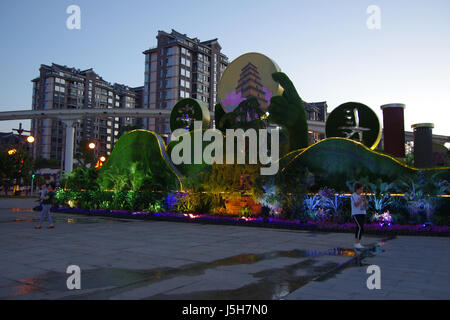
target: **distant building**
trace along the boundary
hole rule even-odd
[[[50,65],[41,65],[39,77],[33,80],[32,110],[64,109],[109,108],[135,108],[139,88],[134,89],[120,84],[111,84],[104,80],[91,69],[81,70],[55,64]],[[110,154],[117,139],[120,127],[126,125],[132,125],[137,122],[131,118],[116,118],[105,119],[91,118],[80,120],[75,127],[75,155],[78,141],[85,139],[96,143],[95,152],[97,156]],[[33,158],[41,157],[47,159],[63,159],[64,155],[65,128],[61,121],[50,119],[32,119],[31,124],[31,134],[37,138],[33,146]]]
[[[18,144],[19,140],[18,135],[11,132],[5,133],[7,132],[0,132],[0,149],[3,150],[7,149]]]
[[[196,38],[190,38],[173,30],[170,34],[159,30],[157,37],[157,47],[144,51],[145,59],[145,80],[143,94],[143,108],[158,109],[171,109],[179,99],[192,97],[204,102],[209,106],[209,110],[213,112],[215,105],[218,101],[218,85],[220,78],[228,63],[228,57],[221,53],[222,49],[217,39],[202,41]],[[144,127],[163,135],[170,133],[169,118],[151,118],[145,119]]]
[[[328,107],[326,102],[320,102],[310,103],[304,102],[304,105],[307,118],[308,126],[308,132],[310,145],[325,138],[325,124],[327,117],[327,109]]]
[[[0,133],[0,150],[4,150],[12,148],[17,148],[17,147],[19,143],[19,135],[13,132],[7,132],[9,133],[1,132]],[[24,148],[31,152],[31,145],[25,140],[28,136],[28,134],[24,135],[22,135],[20,140],[22,151]]]

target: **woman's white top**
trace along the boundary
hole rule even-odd
[[[366,215],[365,204],[363,200],[359,205],[360,206],[356,206],[356,202],[358,202],[361,198],[360,194],[359,196],[356,192],[351,195],[351,206],[352,216],[355,215],[361,214]]]

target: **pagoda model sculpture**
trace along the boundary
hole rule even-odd
[[[238,84],[236,88],[236,92],[241,92],[241,96],[247,99],[253,97],[257,99],[262,109],[266,111],[268,104],[266,98],[266,92],[264,89],[257,67],[253,64],[249,62],[242,70]]]

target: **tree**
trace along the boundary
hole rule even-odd
[[[142,163],[134,162],[124,168],[113,167],[112,169],[104,173],[99,183],[101,189],[105,190],[112,189],[116,191],[151,191],[160,190],[162,187],[154,178],[153,174],[150,168],[146,167]]]
[[[97,181],[98,175],[98,170],[92,167],[90,168],[84,168],[80,167],[75,169],[69,174],[61,182],[61,186],[74,191],[89,190],[95,191],[99,189]]]
[[[9,148],[0,150],[0,176],[2,185],[6,194],[9,189],[14,183],[19,184],[22,180],[24,184],[29,184],[31,181],[31,176],[32,166],[33,162],[31,156],[28,151],[23,149],[17,148]],[[13,150],[17,150],[9,155],[8,150]]]
[[[95,165],[96,161],[94,150],[89,148],[89,141],[85,139],[81,139],[77,145],[77,151],[74,157],[77,161],[80,167],[87,168],[88,166],[92,167]]]

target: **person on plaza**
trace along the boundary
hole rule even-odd
[[[364,230],[364,224],[367,206],[368,206],[366,198],[363,194],[363,186],[360,182],[355,182],[354,187],[354,192],[351,196],[351,207],[352,217],[356,224],[355,237],[355,242],[354,247],[358,249],[362,249],[365,247],[360,244],[361,240],[362,234]]]
[[[43,197],[45,197],[48,191],[47,185],[45,184],[43,184],[40,189],[39,194],[40,203],[42,206]]]
[[[40,195],[42,209],[40,217],[40,221],[38,225],[34,227],[37,229],[41,229],[42,228],[42,224],[45,218],[46,217],[47,217],[50,224],[47,229],[51,229],[55,227],[51,218],[50,211],[52,204],[54,198],[56,194],[54,190],[54,185],[48,184],[41,190]]]

